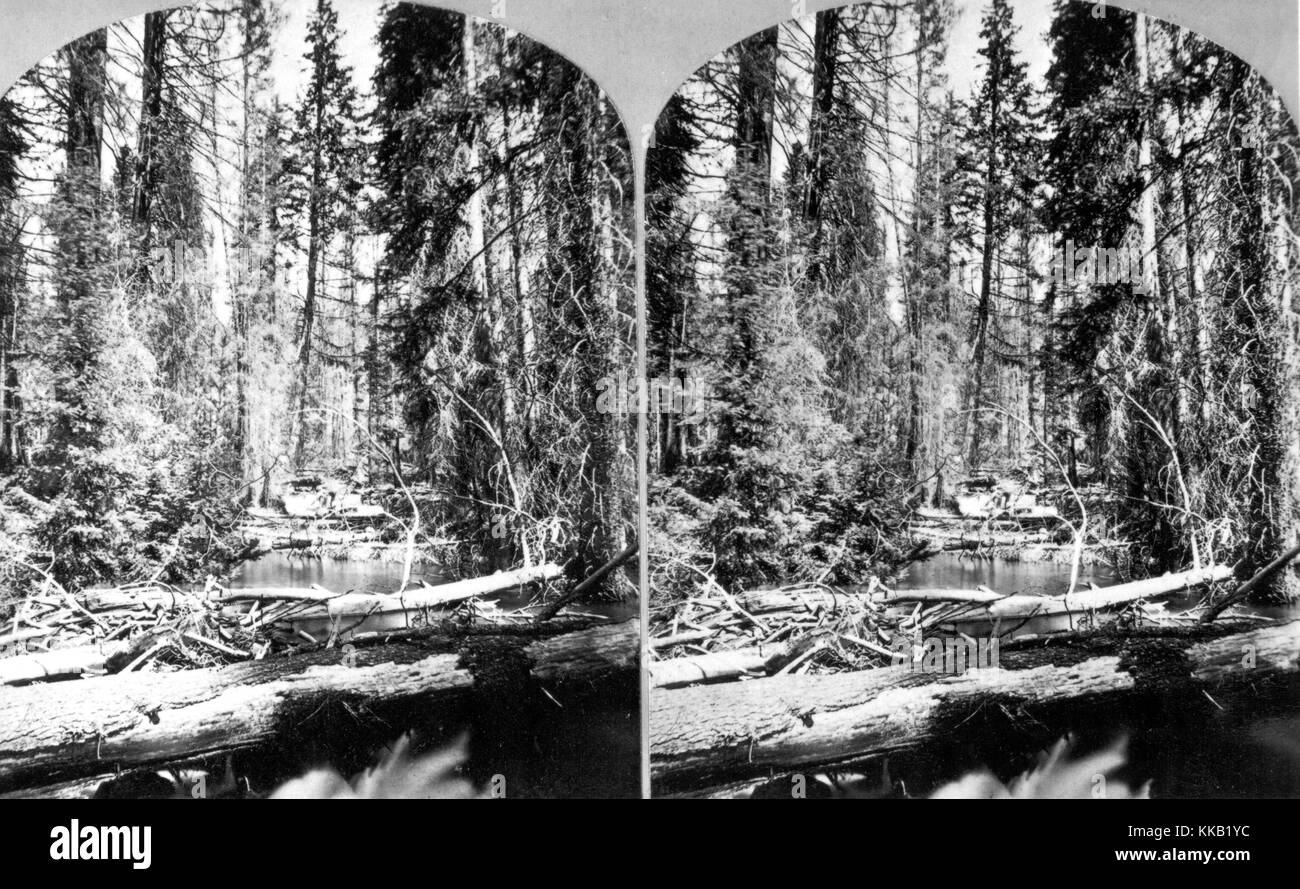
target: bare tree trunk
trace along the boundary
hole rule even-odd
[[[308,424],[306,414],[309,404],[310,373],[319,278],[324,236],[322,229],[323,165],[322,147],[318,139],[313,142],[310,193],[308,204],[308,251],[306,271],[306,292],[303,310],[301,335],[297,360],[297,408],[293,421],[294,432],[292,436],[295,466],[301,469],[304,458]],[[320,132],[324,128],[325,98],[323,90],[317,90],[315,113],[315,131]]]
[[[988,329],[992,296],[992,284],[994,260],[998,247],[996,240],[996,204],[995,181],[997,161],[996,146],[1000,128],[1000,85],[995,73],[991,91],[989,146],[986,159],[983,210],[984,236],[982,250],[980,289],[974,322],[972,342],[974,348],[968,407],[969,444],[967,458],[968,470],[978,467],[980,452],[980,416],[977,412],[983,402]]]
[[[1177,299],[1173,287],[1162,287],[1161,262],[1161,248],[1158,242],[1156,215],[1157,192],[1152,146],[1159,125],[1153,110],[1141,123],[1141,132],[1138,142],[1138,162],[1142,188],[1138,210],[1141,238],[1142,265],[1141,278],[1148,299],[1161,313],[1164,362],[1168,369],[1173,403],[1169,418],[1173,440],[1179,441],[1178,422],[1185,415],[1183,382],[1181,376],[1183,361],[1179,336]],[[1150,59],[1147,16],[1137,13],[1134,17],[1134,44],[1140,91],[1149,95],[1151,88]]]
[[[138,230],[138,246],[141,262],[147,261],[152,245],[152,225],[151,212],[157,188],[158,160],[157,156],[164,79],[168,12],[152,12],[145,16],[142,43],[142,96],[134,174],[135,178],[132,208],[132,220]]]

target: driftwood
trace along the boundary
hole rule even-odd
[[[1092,648],[1081,661],[1070,648],[1061,652],[1062,665],[1043,664],[1044,652],[1003,653],[1002,667],[970,670],[960,675],[935,675],[900,667],[821,675],[786,675],[743,682],[658,691],[652,695],[649,727],[653,778],[663,789],[695,787],[799,768],[825,767],[921,745],[953,734],[990,704],[990,712],[1025,713],[1027,722],[1048,718],[1047,711],[1059,705],[1077,715],[1079,701],[1115,703],[1127,696],[1209,692],[1220,705],[1228,705],[1234,693],[1255,694],[1266,680],[1300,673],[1300,620],[1189,643],[1185,634],[1149,635]],[[1024,668],[1007,669],[1021,656]]]
[[[469,694],[508,695],[540,682],[588,690],[635,677],[639,634],[636,620],[545,637],[536,632],[432,637],[402,644],[325,650],[303,655],[170,673],[136,673],[0,690],[0,792],[68,780],[117,769],[160,764],[256,747],[342,719],[351,725],[401,714],[424,716],[461,705]]]
[[[656,650],[686,644],[691,644],[706,641],[714,636],[715,631],[707,629],[693,630],[653,638],[649,641],[649,645],[652,650]]]

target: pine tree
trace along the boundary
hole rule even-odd
[[[1000,295],[996,290],[996,274],[1002,251],[1017,224],[1025,219],[1033,185],[1025,177],[1035,150],[1029,135],[1033,114],[1025,63],[1019,60],[1014,41],[1019,31],[1007,0],[992,0],[984,15],[979,38],[984,42],[978,51],[985,61],[981,86],[970,107],[964,142],[968,149],[962,165],[968,179],[966,201],[968,212],[978,221],[972,226],[979,234],[980,275],[978,295],[971,327],[972,366],[967,401],[969,411],[967,465],[972,468],[979,466],[984,423],[978,412],[983,409],[989,351],[989,329]]]
[[[291,439],[295,464],[301,466],[305,456],[309,430],[316,426],[310,417],[313,354],[318,331],[321,292],[330,258],[331,242],[342,226],[343,218],[360,191],[357,160],[358,97],[350,68],[343,64],[338,46],[338,17],[330,0],[318,0],[308,26],[308,50],[303,57],[308,64],[308,79],[305,93],[294,116],[291,149],[285,159],[287,185],[284,203],[292,217],[293,235],[301,252],[305,253],[304,298],[298,342],[295,406]]]
[[[23,406],[19,389],[17,366],[13,356],[19,345],[20,304],[25,287],[26,261],[21,235],[22,220],[18,211],[19,161],[30,146],[31,135],[18,107],[11,97],[0,97],[0,473],[10,473],[24,457],[21,436]]]
[[[781,209],[772,182],[773,125],[776,104],[778,39],[775,28],[745,40],[735,49],[733,166],[727,175],[727,192],[720,213],[727,249],[719,314],[722,336],[716,396],[721,408],[714,439],[704,447],[690,480],[693,493],[711,505],[701,533],[704,545],[716,555],[718,581],[729,587],[779,579],[795,568],[801,543],[812,527],[801,500],[811,480],[814,456],[805,443],[823,433],[820,409],[823,361],[802,332],[780,230]]]

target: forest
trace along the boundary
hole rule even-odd
[[[841,582],[861,582],[874,565],[887,572],[909,554],[900,532],[916,507],[939,506],[971,475],[1014,473],[1102,500],[1089,532],[1128,541],[1134,573],[1156,573],[1196,563],[1227,562],[1248,577],[1288,547],[1297,517],[1297,328],[1293,235],[1296,129],[1276,95],[1246,63],[1188,31],[1118,9],[1068,2],[1054,4],[1045,38],[1052,57],[1041,84],[1031,78],[1021,49],[1040,35],[1024,34],[1006,0],[968,10],[981,19],[969,96],[954,90],[947,63],[954,2],[920,0],[846,7],[756,34],[697,73],[660,117],[649,162],[649,373],[694,374],[713,393],[706,422],[686,423],[662,413],[650,440],[656,532],[691,544],[662,563],[712,564],[723,587],[747,587],[825,573]],[[1274,576],[1268,595],[1293,599],[1295,577]]]
[[[576,778],[597,792],[636,793],[635,626],[635,573],[623,567],[635,549],[635,421],[596,402],[632,360],[635,308],[631,158],[620,120],[602,90],[558,54],[500,24],[414,4],[299,0],[218,0],[145,14],[83,35],[34,67],[0,99],[0,614],[0,680],[3,709],[32,692],[23,721],[61,723],[104,697],[98,683],[140,680],[172,715],[172,729],[124,729],[86,760],[70,727],[51,751],[13,721],[0,729],[0,791],[182,759],[213,729],[168,689],[199,683],[213,694],[266,691],[219,726],[210,753],[278,742],[288,756],[359,751],[426,717],[434,693],[453,715],[420,742],[473,722],[470,761],[478,783],[503,769],[538,793],[560,780],[528,728],[535,699],[554,709],[560,688],[541,689],[529,668],[563,679],[586,644],[608,643],[608,663],[596,655],[578,664],[580,688],[600,691],[617,742],[602,744],[610,769]],[[492,644],[500,648],[491,706],[465,714],[467,680],[419,646],[456,651]],[[263,732],[287,707],[315,713],[319,731]],[[330,667],[284,700],[267,678]],[[268,782],[291,774],[265,754],[244,764]],[[429,674],[385,679],[381,667],[416,660]],[[347,670],[373,658],[372,691]],[[560,647],[551,661],[528,645],[538,639]]]
[[[897,752],[916,749],[907,787],[937,788],[973,748],[1013,776],[1035,750],[1061,757],[1067,731],[1142,725],[1145,763],[1178,773],[1149,751],[1183,749],[1168,721],[1154,728],[1142,713],[1205,714],[1204,692],[1240,721],[1265,704],[1205,687],[1200,648],[1177,655],[1194,669],[1167,676],[1133,639],[1170,651],[1294,615],[1300,484],[1300,309],[1295,300],[1297,129],[1275,91],[1243,60],[1184,28],[1109,5],[1058,0],[911,0],[842,6],[757,32],[700,68],[660,114],[647,164],[648,374],[689,377],[707,397],[696,418],[661,410],[650,427],[649,505],[652,771],[659,793],[789,796],[789,772],[851,772],[880,796],[899,792]],[[1294,622],[1238,642],[1280,652],[1282,674],[1296,641]],[[916,677],[1001,666],[958,685]],[[1123,677],[1100,655],[1120,655]]]
[[[368,489],[408,490],[385,505],[453,570],[493,569],[560,559],[581,579],[621,550],[633,536],[628,423],[594,410],[601,380],[627,364],[632,318],[629,160],[619,121],[599,90],[566,61],[522,36],[430,8],[398,4],[372,8],[374,71],[353,71],[343,58],[339,15],[328,0],[292,10],[308,23],[291,62],[278,55],[283,12],[276,3],[240,0],[153,13],[83,37],[27,74],[0,105],[0,180],[5,246],[0,295],[1,452],[5,583],[19,589],[39,569],[70,588],[151,577],[186,582],[241,554],[230,532],[246,508],[271,507],[294,476],[316,474]],[[298,91],[276,81],[284,67],[298,68]]]

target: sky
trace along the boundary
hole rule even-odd
[[[306,85],[307,28],[316,0],[280,0],[276,4],[281,20],[272,32],[273,59],[271,69],[274,92],[285,106],[294,108]],[[334,0],[339,20],[339,47],[362,98],[362,111],[370,109],[369,82],[379,58],[375,41],[383,5],[382,0]],[[988,0],[955,0],[956,16],[950,35],[947,62],[950,84],[959,99],[967,99],[980,80],[982,59],[977,53],[981,15]],[[1014,18],[1021,31],[1015,44],[1029,67],[1030,83],[1043,83],[1051,59],[1045,35],[1050,21],[1053,0],[1011,0]],[[140,38],[143,18],[137,18],[125,24],[125,33],[114,36],[113,42],[122,42],[121,49]],[[54,149],[43,158],[30,162],[48,175],[59,162],[57,145],[50,146]],[[138,99],[138,76],[120,78],[128,96]],[[135,141],[130,121],[114,138],[128,145]],[[220,184],[230,179],[219,170],[208,170],[209,180]],[[106,176],[111,175],[111,146],[106,146]],[[216,200],[219,205],[230,197],[221,195],[224,185],[216,185]],[[214,242],[212,251],[222,253],[225,245]]]
[[[375,41],[382,4],[379,0],[336,0],[335,7],[339,16],[340,48],[345,61],[353,70],[354,80],[363,93],[368,92],[370,76],[379,60]],[[282,4],[283,26],[275,33],[272,71],[280,96],[288,101],[301,94],[304,84],[304,61],[308,18],[314,8],[313,0],[288,0]],[[948,72],[959,97],[967,96],[980,75],[978,64],[983,61],[977,54],[981,16],[987,0],[956,0],[957,17],[951,34]],[[1054,0],[1012,0],[1014,18],[1021,28],[1017,45],[1029,67],[1030,82],[1043,83],[1050,60],[1050,54],[1045,37]]]
[[[378,62],[378,50],[375,43],[382,3],[377,0],[335,0],[334,6],[339,18],[339,48],[345,64],[352,68],[354,84],[365,94],[369,92],[370,79]],[[273,57],[271,73],[276,83],[276,92],[287,102],[304,92],[306,79],[304,54],[307,46],[307,25],[315,6],[313,0],[288,0],[281,4],[282,25],[273,35]]]
[[[956,0],[957,17],[951,33],[948,60],[948,72],[958,98],[966,98],[980,78],[983,59],[976,53],[980,43],[979,34],[983,10],[988,4],[982,0]],[[1044,83],[1051,56],[1046,36],[1050,23],[1053,0],[1012,0],[1013,21],[1021,28],[1015,46],[1027,64],[1030,84]]]

